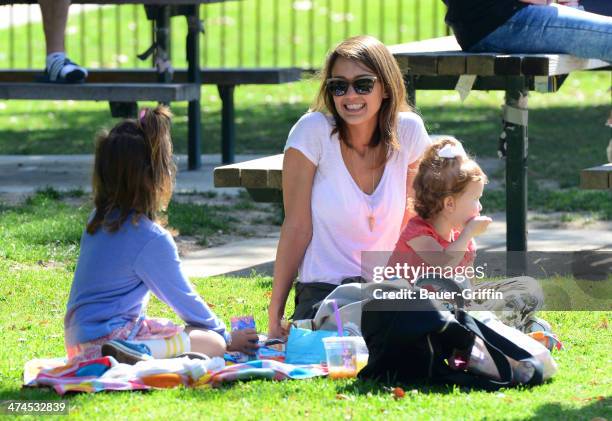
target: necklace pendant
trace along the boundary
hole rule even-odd
[[[369,215],[371,216],[368,216],[368,223],[370,231],[371,232],[373,231],[375,224],[375,217],[373,215]]]

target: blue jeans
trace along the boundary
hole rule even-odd
[[[507,22],[485,37],[471,48],[469,52],[536,53],[562,53],[587,58],[594,58],[612,62],[612,17],[599,15],[560,5],[542,6],[529,5],[516,13]]]

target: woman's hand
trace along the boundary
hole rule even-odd
[[[278,318],[274,318],[270,317],[269,322],[268,339],[286,339],[288,333],[286,329],[282,326],[281,322]]]
[[[230,344],[227,348],[228,351],[237,351],[242,352],[248,354],[254,354],[258,348],[258,336],[256,330],[251,328],[247,328],[247,329],[232,331],[231,336],[232,339]]]

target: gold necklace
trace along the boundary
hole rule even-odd
[[[376,220],[374,215],[372,206],[370,201],[366,198],[365,200],[369,213],[367,217],[368,225],[371,233],[374,229]],[[351,155],[349,161],[350,165],[350,169],[355,175],[355,180],[358,188],[365,194],[360,184],[359,176],[355,170],[353,160],[355,152],[353,147],[349,147]],[[371,191],[370,196],[374,193],[375,182],[374,159],[374,154],[372,154],[371,164],[372,180],[371,187]],[[369,152],[369,146],[368,149]]]

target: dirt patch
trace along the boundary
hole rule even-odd
[[[216,247],[229,243],[250,238],[263,238],[277,236],[280,229],[280,213],[278,205],[265,203],[255,203],[247,194],[239,195],[184,194],[175,194],[172,199],[179,203],[187,203],[200,205],[219,206],[226,207],[236,221],[229,230],[218,230],[203,241],[197,237],[179,234],[174,237],[181,256],[203,248]]]

